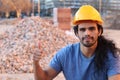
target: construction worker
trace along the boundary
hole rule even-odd
[[[51,80],[55,78],[62,70],[66,80],[120,80],[120,64],[117,63],[120,61],[118,55],[117,57],[117,53],[120,51],[118,49],[112,41],[107,39],[102,35],[103,31],[103,26],[102,28],[103,21],[100,14],[99,13],[93,6],[89,5],[84,5],[79,8],[74,17],[73,22],[74,27],[73,27],[75,35],[79,38],[80,42],[69,45],[59,50],[56,54],[51,61],[48,69],[44,70],[43,71],[39,64],[40,56],[42,54],[38,53],[34,53],[34,68],[35,72],[36,80]]]

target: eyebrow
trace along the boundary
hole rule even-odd
[[[87,29],[91,30],[95,30],[95,27],[93,26],[86,28],[79,28],[80,31],[85,31]]]

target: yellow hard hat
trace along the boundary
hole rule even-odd
[[[103,21],[100,14],[93,6],[89,5],[84,5],[82,6],[78,9],[78,10],[75,15],[72,23],[74,24],[72,25],[78,25],[81,21],[92,20],[90,21],[95,21],[99,24],[102,25],[103,23]]]

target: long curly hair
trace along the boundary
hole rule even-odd
[[[95,55],[94,62],[95,60],[95,65],[98,71],[103,70],[105,66],[104,67],[106,59],[108,59],[107,53],[108,55],[108,50],[111,51],[114,57],[118,57],[116,55],[118,51],[120,51],[116,46],[114,42],[111,40],[107,39],[102,35],[103,31],[103,27],[101,25],[97,24],[98,30],[99,32],[101,29],[102,34],[101,32],[101,36],[98,37],[98,45],[95,51]],[[74,26],[73,28],[75,35],[78,33],[78,25]]]

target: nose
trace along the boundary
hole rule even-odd
[[[85,35],[90,35],[90,30],[88,29],[85,30]]]

